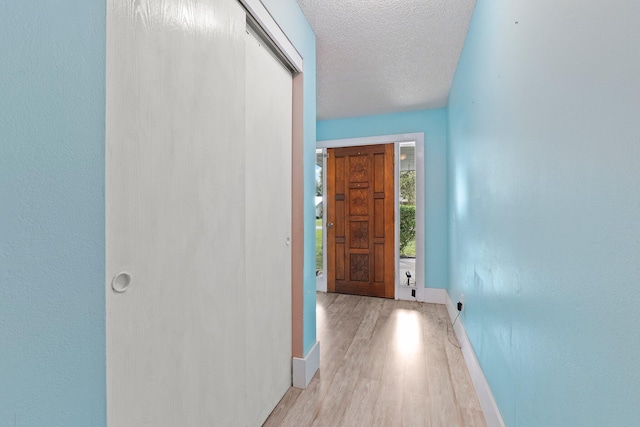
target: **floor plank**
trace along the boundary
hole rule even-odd
[[[449,365],[452,382],[457,401],[461,409],[468,409],[480,411],[481,409],[474,386],[473,385],[461,351],[451,345],[445,347]]]
[[[285,418],[291,407],[292,407],[302,391],[302,389],[291,387],[284,396],[270,415],[263,425],[265,427],[276,427],[282,425]]]
[[[292,427],[307,426],[311,425],[318,409],[322,404],[325,395],[331,382],[319,379],[316,375],[309,384],[307,389],[303,390],[295,401],[293,405],[289,410],[283,420],[280,426]],[[269,416],[265,424],[271,421]]]
[[[306,390],[290,388],[263,426],[426,426],[437,427],[444,426],[487,427],[480,406],[461,352],[446,311],[443,305],[324,293],[317,293],[317,335],[321,345],[321,367]]]
[[[486,423],[484,417],[483,412],[480,410],[465,408],[461,408],[461,414],[464,426],[467,427],[486,427]]]
[[[380,381],[362,377],[359,378],[350,404],[346,411],[342,425],[346,427],[354,427],[367,426],[371,425],[371,420],[375,402],[380,389]]]
[[[429,410],[430,406],[428,398],[427,396],[405,392],[403,397],[402,420],[402,427],[431,427]]]

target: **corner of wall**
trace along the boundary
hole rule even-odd
[[[320,343],[316,341],[309,352],[305,356],[304,358],[293,357],[293,387],[302,389],[306,389],[308,385],[319,368],[320,364]]]

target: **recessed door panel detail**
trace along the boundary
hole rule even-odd
[[[335,248],[336,261],[335,272],[335,276],[336,280],[344,281],[346,279],[345,274],[345,247],[344,243],[336,243]]]
[[[369,255],[359,254],[350,254],[350,278],[352,281],[365,282],[369,282]]]
[[[384,238],[385,232],[385,227],[384,204],[384,199],[379,198],[374,200],[374,237],[379,238]]]
[[[331,162],[335,165],[334,170],[335,176],[334,185],[336,185],[334,195],[340,195],[344,196],[345,190],[345,157],[337,158]]]
[[[384,154],[373,154],[374,164],[374,180],[373,191],[379,193],[385,193],[384,181],[385,177],[384,170],[384,160],[385,162]]]
[[[367,189],[350,189],[350,214],[353,216],[364,216],[368,215],[369,207],[369,193]]]
[[[378,243],[380,244],[375,244],[374,249],[374,262],[376,266],[375,272],[374,281],[378,283],[384,283],[384,274],[385,270],[384,259],[385,249],[383,243]]]
[[[329,292],[337,292],[394,298],[394,201],[393,144],[328,149],[327,165],[327,224],[331,223],[335,225],[327,229],[327,288]]]
[[[354,221],[350,223],[350,249],[368,249],[369,245],[369,225],[368,221]]]
[[[335,201],[335,205],[336,219],[334,223],[335,236],[344,239],[345,233],[345,204],[344,195],[340,198],[336,197]]]
[[[356,156],[352,156],[349,158],[350,170],[350,183],[368,183],[369,177],[369,159],[367,155],[358,155]]]

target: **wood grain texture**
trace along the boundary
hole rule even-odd
[[[326,293],[317,293],[317,313],[318,340],[322,343],[320,369],[307,389],[296,393],[289,391],[264,425],[271,426],[416,426],[447,427],[451,426],[482,427],[486,424],[460,350],[447,341],[447,328],[450,324],[444,306],[414,302]]]
[[[413,427],[431,427],[430,414],[430,410],[431,406],[428,397],[420,394],[416,394],[405,392],[403,396],[402,419],[401,418],[402,426]]]
[[[344,415],[342,425],[352,427],[368,426],[372,424],[372,420],[374,405],[378,395],[380,387],[380,381],[368,379],[369,378],[360,377],[357,382],[351,401]]]
[[[164,426],[255,425],[263,421],[291,384],[291,293],[290,254],[285,243],[291,229],[291,81],[264,51],[261,60],[247,62],[245,11],[235,0],[107,0],[107,27],[105,199],[107,425],[112,426]],[[110,290],[110,278],[124,269],[132,275],[131,287],[122,295]],[[277,103],[264,99],[248,84],[250,75],[273,78],[267,83],[254,81],[254,85],[279,94]],[[275,181],[287,184],[280,188],[281,203],[263,205]],[[255,175],[264,164],[270,164],[269,177]],[[252,145],[264,148],[271,158],[259,157]],[[280,132],[266,130],[272,123]],[[246,249],[252,244],[259,252]],[[280,205],[283,211],[271,211]]]
[[[291,387],[283,397],[271,413],[269,417],[262,426],[267,427],[274,427],[282,425],[286,416],[298,397],[302,391],[301,389],[295,387]]]
[[[212,3],[190,0],[108,0],[107,5],[106,134],[105,177],[107,420],[108,426],[160,426],[229,424],[246,411],[238,397],[244,395],[244,379],[237,381],[245,366],[245,264],[241,254],[245,254],[244,181],[245,119],[245,79],[231,76],[245,76],[245,12],[235,0],[222,0]],[[124,269],[132,275],[131,287],[125,294],[116,294],[108,287],[111,277]]]
[[[327,291],[332,292],[393,298],[395,289],[395,244],[394,233],[395,229],[394,216],[394,144],[333,148],[327,149],[327,224],[335,224],[327,229]]]

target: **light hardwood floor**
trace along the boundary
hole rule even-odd
[[[336,294],[317,293],[317,332],[321,350],[321,366],[306,390],[290,388],[266,421],[264,426],[420,426],[443,427],[468,426],[486,426],[480,406],[461,352],[447,339],[447,323],[451,340],[458,345],[444,306],[440,305]]]

